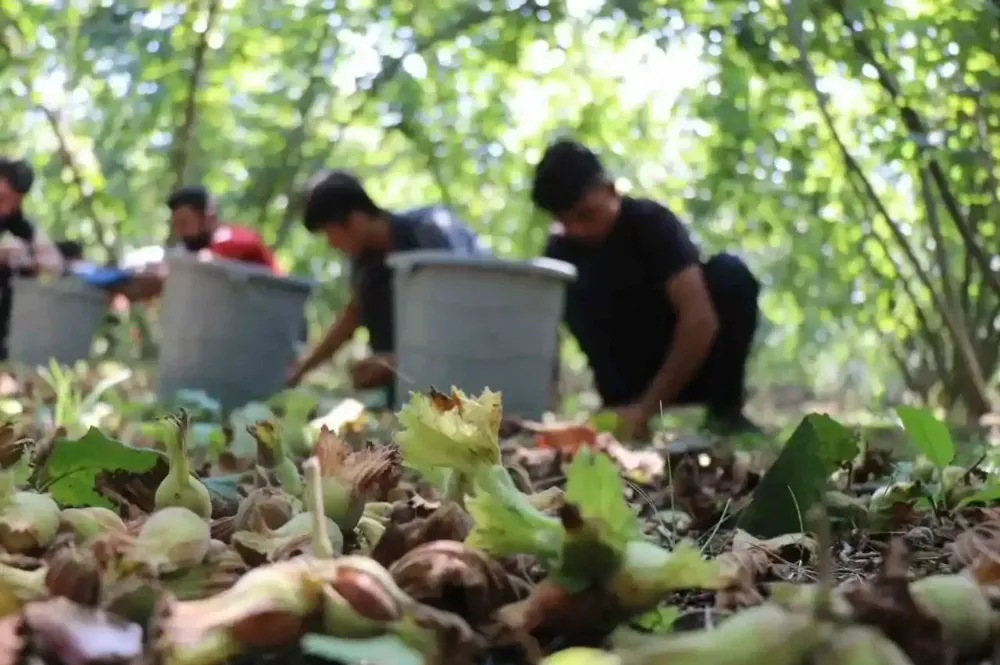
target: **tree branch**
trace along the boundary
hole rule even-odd
[[[933,153],[918,142],[916,146],[918,154],[927,158],[927,165],[931,176],[939,192],[946,210],[952,218],[973,259],[983,272],[988,283],[996,292],[1000,294],[1000,276],[995,272],[990,264],[990,258],[980,247],[971,227],[948,183],[944,170]],[[838,12],[845,27],[850,31],[855,50],[875,69],[878,82],[895,104],[904,125],[911,135],[927,135],[928,129],[914,109],[901,100],[899,87],[894,78],[876,58],[862,31],[855,30],[854,23],[847,18],[843,0],[829,0],[833,8]]]
[[[310,59],[310,77],[302,96],[297,110],[299,114],[299,124],[286,133],[285,148],[280,155],[280,163],[276,173],[281,174],[272,180],[260,208],[258,224],[263,226],[269,208],[278,191],[279,184],[283,179],[288,208],[291,204],[297,175],[301,168],[302,160],[301,150],[308,134],[309,117],[319,97],[325,78],[315,71],[321,62],[324,47],[330,38],[332,29],[324,14],[321,31]],[[277,231],[274,247],[278,248],[286,242],[291,226],[284,216]]]
[[[450,41],[497,15],[497,10],[492,8],[485,10],[475,5],[469,12],[426,38],[417,40],[411,50],[398,57],[390,58],[383,58],[383,64],[379,72],[373,79],[361,98],[348,115],[347,119],[340,125],[341,129],[348,127],[358,119],[371,101],[375,99],[385,86],[391,82],[401,71],[403,62],[408,55],[421,55],[443,43]],[[296,216],[296,208],[291,203],[295,196],[290,192],[289,204],[286,208],[278,232],[278,239],[283,242],[289,232]],[[327,157],[338,146],[335,144],[327,150]],[[294,188],[294,177],[292,181]]]
[[[87,186],[70,148],[69,143],[62,129],[59,117],[56,112],[41,104],[36,105],[45,116],[57,141],[57,149],[62,165],[70,172],[71,178],[83,204],[97,229],[97,239],[110,260],[114,260],[116,254],[113,243],[110,239],[112,232],[103,222],[97,211],[92,192],[88,191]]]
[[[220,6],[220,0],[209,0],[206,27],[195,46],[192,65],[188,79],[187,90],[181,122],[176,129],[173,139],[169,167],[175,187],[182,186],[188,163],[190,146],[194,133],[197,120],[197,108],[198,94],[205,65],[205,59],[208,48],[208,38],[213,28]],[[195,0],[195,10],[197,10],[197,0]]]
[[[850,173],[855,174],[855,179],[849,179],[857,191],[859,182],[863,191],[858,191],[859,196],[867,196],[876,207],[880,215],[886,222],[921,282],[928,290],[963,359],[971,379],[984,401],[987,394],[986,384],[967,331],[938,291],[910,245],[908,240],[890,214],[861,168],[841,138],[829,110],[829,101],[826,94],[819,89],[817,77],[808,58],[801,21],[792,14],[793,8],[797,8],[797,0],[792,0],[785,8],[790,39],[798,51],[800,65],[817,100],[818,107]]]

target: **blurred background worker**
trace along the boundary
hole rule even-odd
[[[8,356],[7,341],[10,325],[12,302],[12,279],[15,275],[30,276],[43,272],[57,274],[62,270],[63,262],[58,250],[23,212],[23,200],[33,186],[34,176],[32,168],[26,161],[0,157],[0,360],[6,360]]]
[[[219,223],[217,215],[215,202],[206,188],[199,185],[179,188],[169,196],[166,203],[170,211],[171,236],[188,252],[197,254],[204,253],[211,257],[260,265],[276,273],[280,272],[275,261],[273,253],[256,231],[247,227],[231,223]],[[149,262],[138,271],[120,291],[132,301],[144,301],[160,296],[166,276],[165,262],[162,255],[151,256]]]

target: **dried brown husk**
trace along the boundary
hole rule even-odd
[[[101,596],[102,572],[93,554],[89,551],[70,546],[63,548],[49,560],[45,580],[46,587],[52,595],[64,597],[80,605],[89,607],[96,606]]]
[[[463,616],[473,628],[486,624],[498,608],[527,597],[531,587],[524,581],[511,576],[498,562],[479,550],[473,549],[459,542],[442,540],[424,544],[409,552],[390,567],[389,572],[402,591],[418,602]]]
[[[353,531],[363,513],[366,502],[383,500],[386,494],[398,484],[401,474],[401,453],[396,445],[377,445],[370,443],[360,450],[353,451],[327,427],[323,426],[315,444],[314,455],[318,460],[323,487],[324,509],[327,517],[334,521],[345,533]]]

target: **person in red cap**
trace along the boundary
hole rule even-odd
[[[220,223],[217,217],[215,203],[206,188],[202,186],[187,186],[175,190],[166,201],[171,213],[172,236],[190,253],[206,252],[213,257],[264,266],[277,275],[281,272],[276,263],[273,252],[263,241],[257,232],[249,228],[229,223]],[[121,290],[132,301],[145,301],[160,295],[165,277],[163,265],[150,267],[131,278]]]

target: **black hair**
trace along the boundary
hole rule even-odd
[[[570,209],[580,201],[590,188],[608,180],[603,166],[595,153],[578,142],[570,139],[561,139],[549,145],[535,170],[531,196],[535,206],[550,213],[559,213]]]
[[[303,224],[308,231],[315,232],[328,224],[343,224],[352,211],[376,215],[382,211],[373,201],[357,178],[349,172],[341,170],[328,170],[315,175],[307,188]]]
[[[80,242],[72,240],[62,240],[54,243],[55,246],[64,260],[68,261],[83,260],[83,246]]]
[[[202,214],[207,213],[211,202],[211,197],[207,189],[203,186],[197,185],[181,187],[172,192],[168,198],[166,203],[170,210],[174,211],[180,208],[189,207]]]
[[[30,190],[34,181],[34,173],[32,168],[27,161],[0,157],[0,177],[8,182],[13,190],[23,195],[27,194]]]

